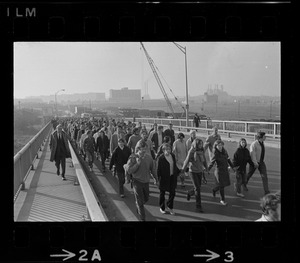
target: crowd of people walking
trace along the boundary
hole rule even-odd
[[[241,198],[246,196],[242,193],[248,191],[247,184],[257,168],[263,181],[264,196],[269,193],[267,170],[264,160],[266,153],[264,142],[266,137],[264,132],[258,132],[256,140],[247,149],[247,141],[243,137],[239,142],[236,150],[231,158],[218,131],[218,127],[213,127],[210,135],[204,140],[198,138],[196,130],[191,130],[187,140],[183,133],[179,132],[176,137],[172,122],[164,131],[164,126],[154,123],[149,131],[141,122],[137,123],[129,121],[100,118],[100,119],[67,118],[59,120],[54,119],[52,122],[54,131],[51,135],[50,145],[51,151],[51,161],[55,161],[58,176],[62,166],[62,177],[65,181],[65,159],[70,157],[70,150],[67,141],[67,137],[76,151],[80,154],[92,173],[95,159],[100,159],[103,175],[110,169],[118,181],[120,198],[125,198],[124,183],[131,183],[135,199],[137,213],[141,222],[146,220],[144,204],[149,200],[149,188],[150,178],[152,177],[159,190],[159,209],[162,214],[168,213],[175,216],[174,210],[176,191],[179,187],[186,192],[186,198],[189,202],[194,195],[196,204],[195,211],[201,213],[205,212],[201,200],[201,185],[207,183],[206,177],[210,176],[210,172],[213,167],[215,184],[210,191],[214,198],[220,192],[220,204],[226,206],[225,195],[225,188],[231,185],[230,176],[230,169],[235,175],[235,181],[233,185],[237,196]],[[185,184],[186,178],[190,178],[192,185],[192,189],[187,189]],[[168,198],[165,202],[166,192],[168,192]],[[106,160],[110,164],[106,168]],[[249,163],[248,173],[246,172]]]

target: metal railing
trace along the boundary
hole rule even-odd
[[[33,163],[36,158],[38,158],[38,152],[41,148],[45,141],[45,140],[50,133],[52,126],[50,121],[22,148],[14,157],[14,201],[20,190],[24,189],[25,183],[24,183],[27,175],[29,171],[34,169]]]
[[[108,219],[96,195],[93,190],[93,188],[90,183],[88,178],[87,178],[79,161],[71,143],[69,141],[69,146],[71,153],[72,161],[76,174],[77,178],[83,194],[85,200],[87,211],[87,220],[92,221],[108,221]]]
[[[193,129],[202,132],[200,131],[210,132],[213,126],[217,126],[220,133],[224,133],[229,135],[234,134],[250,135],[254,136],[258,131],[262,131],[266,132],[266,137],[272,137],[277,139],[281,138],[281,122],[257,122],[247,121],[249,122],[241,121],[235,121],[213,120],[202,120],[198,127],[193,127],[193,121],[189,120],[187,124],[185,119],[173,119],[151,118],[135,118],[135,121],[150,125],[154,123],[167,127],[169,123],[172,123],[174,129],[183,130],[187,131]],[[132,118],[124,118],[127,120],[132,120]]]

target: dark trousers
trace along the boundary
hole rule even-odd
[[[216,192],[220,191],[221,200],[225,201],[225,192],[224,187],[217,186],[213,188],[213,191]]]
[[[201,191],[202,174],[203,174],[202,172],[200,173],[189,172],[189,175],[192,181],[193,185],[194,188],[192,190],[188,191],[189,195],[191,196],[195,195],[196,199],[196,207],[199,208],[201,207],[201,194],[200,189]]]
[[[107,153],[102,151],[101,150],[100,155],[101,159],[102,167],[105,168],[105,162],[107,158]]]
[[[133,184],[133,189],[135,197],[137,210],[141,221],[145,221],[145,212],[144,205],[149,199],[149,183],[143,183],[133,179],[132,186]]]
[[[159,205],[162,210],[165,210],[165,192],[167,191],[163,190],[160,190],[159,201]],[[173,209],[173,205],[175,196],[175,189],[174,191],[170,191],[169,193],[169,197],[167,201],[167,207],[171,209]]]
[[[57,170],[60,170],[60,165],[62,169],[62,175],[64,178],[65,172],[66,162],[66,158],[62,156],[57,156],[55,159],[55,165],[57,168]]]
[[[266,166],[264,162],[260,162],[258,168],[259,171],[261,176],[264,190],[265,194],[269,193],[268,181],[267,172]],[[254,173],[256,169],[254,166],[250,166],[249,169],[249,171],[247,177],[247,183]]]
[[[116,174],[118,178],[119,190],[119,194],[122,195],[124,194],[124,189],[125,177],[125,173],[121,171],[117,171]]]
[[[241,193],[241,185],[246,185],[247,183],[247,175],[245,171],[236,171],[236,189],[237,193]]]

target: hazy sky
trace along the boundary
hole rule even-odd
[[[162,98],[163,96],[152,72],[139,42],[15,42],[14,47],[14,98],[24,98],[28,96],[53,95],[60,89],[65,89],[64,94],[95,92],[105,92],[108,99],[110,89],[120,89],[124,87],[131,89],[141,89],[144,96],[146,83],[148,83],[148,92],[151,98]],[[209,84],[222,86],[231,95],[249,95],[258,96],[263,95],[280,96],[280,42],[177,42],[182,46],[186,46],[187,50],[188,84],[190,96],[202,95],[207,89]],[[171,42],[144,42],[145,47],[162,75],[162,82],[169,97],[173,98],[170,88],[177,97],[185,96],[185,71],[184,54]]]

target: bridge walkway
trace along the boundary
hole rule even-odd
[[[66,180],[63,182],[61,175],[59,177],[56,173],[56,168],[54,162],[50,162],[50,149],[49,144],[50,140],[50,136],[49,136],[40,154],[39,152],[40,157],[36,159],[34,165],[35,169],[30,172],[25,182],[25,190],[21,190],[14,204],[14,221],[81,221],[88,216],[84,197],[81,189],[78,184],[74,184],[76,177],[76,172],[71,159],[66,159]]]

